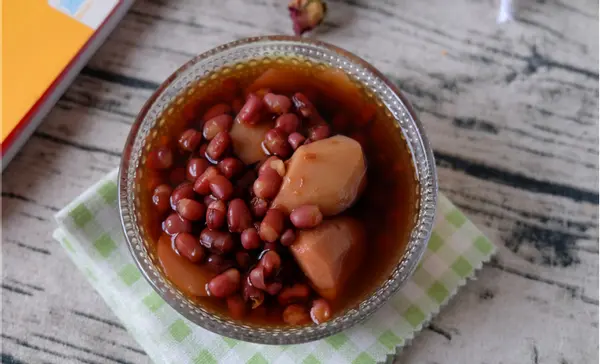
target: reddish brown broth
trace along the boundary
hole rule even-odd
[[[227,69],[191,86],[167,108],[161,117],[161,126],[149,136],[148,146],[165,145],[175,146],[178,136],[187,128],[196,127],[204,112],[213,105],[221,102],[232,103],[232,78],[245,93],[267,87],[273,92],[290,96],[294,92],[300,91],[309,96],[325,120],[331,125],[333,116],[341,110],[346,110],[351,121],[348,130],[337,130],[333,127],[332,134],[342,134],[361,139],[368,165],[367,176],[367,187],[356,204],[341,214],[355,217],[363,222],[366,229],[368,254],[339,297],[331,303],[334,316],[355,305],[372,293],[388,276],[402,255],[418,210],[418,188],[411,156],[404,139],[395,121],[378,100],[372,98],[336,70],[296,59],[258,60]],[[171,248],[170,239],[162,237],[161,223],[165,216],[155,212],[151,201],[153,188],[160,182],[168,182],[171,172],[159,172],[145,168],[142,162],[138,173],[140,182],[139,199],[143,227],[146,232],[145,238],[156,264],[158,243]],[[263,308],[255,310],[242,319],[243,323],[261,325],[282,325],[281,314],[282,308],[273,302],[265,302]],[[223,300],[192,295],[183,287],[179,287],[184,293],[207,309],[229,316],[227,307]],[[184,167],[188,157],[182,154],[176,154],[174,167]],[[175,254],[168,259],[185,260]],[[364,122],[373,113],[373,117]]]

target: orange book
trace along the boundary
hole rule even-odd
[[[11,0],[2,2],[2,105],[1,136],[2,168],[4,168],[32,133],[96,50],[124,15],[134,0]]]

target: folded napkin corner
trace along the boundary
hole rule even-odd
[[[155,363],[242,363],[255,364],[275,362],[280,363],[332,363],[349,362],[357,364],[384,362],[387,356],[395,354],[397,348],[407,345],[419,331],[435,317],[448,301],[494,254],[496,247],[443,194],[439,195],[435,225],[427,249],[414,274],[391,300],[365,322],[343,332],[319,341],[291,346],[272,346],[247,343],[219,336],[191,323],[166,304],[144,279],[131,257],[122,231],[117,204],[118,193],[117,186],[118,171],[114,170],[55,215],[58,227],[52,236],[62,245],[69,256]]]

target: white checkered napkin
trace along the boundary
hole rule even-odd
[[[396,347],[405,345],[439,310],[494,252],[494,245],[448,200],[440,194],[435,227],[426,253],[414,275],[391,300],[367,321],[337,335],[311,343],[289,346],[270,346],[246,343],[217,335],[203,329],[186,320],[160,298],[142,277],[130,255],[122,232],[117,205],[117,171],[113,171],[56,215],[59,226],[53,235],[64,247],[67,253],[131,333],[156,363],[245,363],[250,364],[275,363],[344,363],[365,364],[385,361],[387,355],[395,353]]]

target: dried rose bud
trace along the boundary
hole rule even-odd
[[[288,6],[289,11],[293,24],[293,28],[296,35],[301,35],[305,32],[312,30],[321,23],[324,18],[327,8],[325,3],[320,0],[291,0]]]

